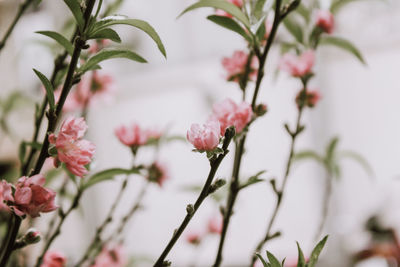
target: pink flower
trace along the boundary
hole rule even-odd
[[[162,163],[157,161],[158,162],[154,162],[150,167],[149,166],[148,173],[149,171],[147,179],[150,181],[155,182],[161,187],[162,187],[165,181],[169,178],[167,166],[166,165]]]
[[[43,213],[54,211],[57,207],[54,202],[56,194],[55,192],[42,186],[45,184],[45,177],[40,174],[29,177],[22,177],[19,179],[15,190],[13,202],[11,205],[14,209],[14,211],[17,215],[21,216],[24,214],[29,214],[32,218],[40,216],[40,212],[45,212]]]
[[[111,41],[107,39],[103,39],[99,41],[97,40],[92,44],[91,44],[89,49],[88,50],[89,54],[94,54],[98,52],[102,49],[107,46],[111,43]]]
[[[42,267],[64,267],[66,264],[67,260],[65,256],[61,252],[49,250],[45,253],[43,263],[39,266]]]
[[[64,121],[57,137],[53,133],[49,137],[49,142],[54,145],[57,150],[57,155],[55,158],[55,166],[57,166],[59,162],[64,162],[69,171],[75,175],[82,177],[88,173],[88,172],[84,165],[90,164],[95,151],[95,145],[87,140],[82,139],[88,127],[85,122],[84,118],[75,118],[71,116]]]
[[[105,102],[109,101],[114,91],[112,86],[113,80],[111,76],[104,74],[100,74],[97,70],[91,75],[87,74],[82,77],[82,79],[74,89],[69,94],[63,107],[64,112],[70,112],[80,110],[93,105],[101,101]],[[61,94],[61,87],[54,92],[55,98],[57,102]]]
[[[124,267],[127,263],[127,259],[124,251],[122,246],[120,245],[115,247],[111,248],[104,247],[102,251],[97,257],[94,264],[90,267]]]
[[[316,14],[316,26],[319,27],[325,32],[329,34],[330,34],[333,32],[334,28],[334,17],[332,13],[328,10],[318,10]]]
[[[216,15],[230,17],[228,18],[232,18],[232,15],[228,13],[223,10],[217,9],[216,11]],[[226,0],[229,2],[235,5],[239,8],[241,8],[243,5],[243,0]]]
[[[230,126],[235,126],[236,133],[240,133],[244,128],[250,121],[252,117],[253,113],[251,106],[247,103],[243,102],[239,104],[236,103],[232,100],[228,98],[221,102],[214,105],[213,108],[213,113],[212,117],[219,121],[220,127],[221,135],[225,135],[225,130]]]
[[[280,68],[295,77],[301,77],[307,74],[311,73],[311,70],[314,64],[315,58],[314,51],[310,50],[309,50],[298,56],[289,53],[285,54],[282,59],[280,64]]]
[[[187,138],[189,142],[193,144],[196,149],[201,150],[209,151],[214,149],[218,146],[220,138],[220,126],[217,121],[211,120],[201,126],[198,124],[192,124],[190,130],[187,131]]]
[[[202,238],[201,234],[200,234],[196,232],[193,232],[189,233],[186,237],[186,241],[190,244],[195,245],[199,245],[202,239]]]
[[[5,202],[10,201],[14,201],[14,199],[12,195],[12,186],[4,180],[3,179],[0,183],[0,211],[8,211],[9,209],[9,208],[5,203]]]
[[[312,90],[307,90],[304,99],[304,105],[308,107],[313,108],[318,102],[321,98],[321,94],[317,91],[316,90],[310,91]],[[302,89],[299,94],[296,97],[296,103],[298,107],[300,107],[302,94],[304,94],[304,92]]]
[[[227,73],[227,79],[228,81],[232,81],[239,82],[242,77],[245,73],[246,66],[248,58],[248,54],[246,52],[242,51],[235,51],[231,58],[225,56],[222,60],[222,64]],[[252,81],[253,80],[257,77],[258,62],[256,57],[253,57],[250,67],[250,73],[249,77]]]
[[[138,125],[138,124],[134,123],[129,127],[123,126],[118,127],[115,131],[116,136],[117,136],[121,143],[122,143],[127,146],[131,147],[143,145],[147,143],[148,139],[151,135],[143,129]]]
[[[145,132],[144,130],[146,136],[148,140],[159,140],[163,134],[163,132],[162,131],[158,129],[153,127],[153,128],[146,129]]]
[[[215,216],[210,219],[208,223],[208,232],[214,234],[221,234],[223,226],[223,222],[221,217],[219,216]]]

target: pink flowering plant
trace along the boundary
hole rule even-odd
[[[6,230],[1,238],[0,255],[0,266],[60,267],[65,266],[124,267],[129,264],[128,252],[124,246],[127,237],[125,233],[134,217],[139,216],[150,189],[167,190],[172,176],[168,163],[161,157],[160,148],[170,141],[183,139],[202,160],[208,163],[206,176],[197,188],[195,201],[181,205],[184,213],[168,240],[158,240],[162,245],[152,263],[154,267],[172,266],[168,258],[178,241],[184,237],[188,243],[198,249],[207,236],[218,241],[216,252],[212,255],[213,267],[220,267],[223,263],[230,226],[235,218],[234,213],[243,190],[264,182],[268,173],[264,168],[245,178],[242,170],[248,166],[244,160],[254,125],[262,122],[261,118],[268,115],[269,107],[260,97],[264,75],[272,76],[272,71],[266,68],[273,44],[280,46],[280,61],[277,69],[284,76],[297,82],[298,90],[293,99],[287,100],[295,106],[296,115],[293,126],[287,122],[283,124],[290,142],[286,163],[281,180],[270,178],[271,193],[275,198],[272,214],[265,222],[266,232],[254,246],[248,260],[248,266],[283,267],[283,263],[267,250],[266,258],[260,254],[269,241],[282,235],[275,225],[286,194],[287,185],[294,161],[313,158],[324,167],[328,177],[321,218],[314,241],[324,237],[315,247],[307,261],[298,243],[297,267],[314,267],[327,240],[324,230],[332,188],[331,180],[340,176],[340,159],[346,157],[355,160],[371,173],[368,162],[353,151],[337,151],[338,138],[332,139],[323,155],[311,150],[296,151],[297,140],[305,130],[304,113],[318,108],[323,98],[320,89],[315,89],[319,48],[324,45],[335,46],[352,54],[363,64],[364,59],[356,47],[345,39],[336,36],[335,14],[346,4],[340,0],[333,0],[329,9],[323,9],[316,2],[311,4],[301,0],[200,0],[187,7],[180,16],[201,8],[212,8],[208,20],[240,37],[244,46],[222,58],[223,80],[237,87],[239,99],[230,93],[214,102],[203,122],[188,125],[185,137],[171,136],[166,128],[148,127],[138,122],[141,116],[135,116],[112,129],[113,137],[119,146],[129,152],[130,166],[106,168],[96,165],[99,149],[87,133],[92,131],[89,113],[109,102],[115,92],[115,79],[106,70],[101,70],[104,61],[115,58],[127,59],[140,64],[148,61],[132,50],[114,46],[123,41],[113,26],[122,25],[138,28],[154,41],[161,54],[166,58],[166,51],[158,34],[147,22],[115,14],[123,1],[81,0],[62,0],[70,13],[72,35],[54,31],[42,31],[36,32],[56,43],[63,51],[55,58],[52,72],[49,76],[33,68],[45,94],[41,103],[36,104],[32,139],[21,141],[19,148],[19,170],[12,178],[0,180],[0,216]],[[83,205],[85,193],[100,184],[112,180],[119,180],[117,195],[104,194],[112,206],[104,208],[106,216],[93,224],[88,242],[84,242],[82,251],[70,253],[53,249],[55,241],[63,234],[65,221]],[[201,231],[190,230],[191,222],[197,218],[200,208],[209,204],[208,199],[214,199],[214,214],[208,218]],[[26,0],[22,3],[13,23],[0,43],[0,54],[20,18],[35,1]],[[219,171],[228,154],[232,155],[229,178],[218,178]],[[134,198],[130,187],[132,177],[141,177],[142,184]],[[41,219],[47,215],[51,218],[43,231],[36,230]],[[7,129],[5,117],[8,111],[5,107],[0,118],[1,129]],[[40,250],[20,251],[24,248],[36,244]],[[116,210],[121,207],[121,216]],[[68,256],[79,253],[75,258]]]

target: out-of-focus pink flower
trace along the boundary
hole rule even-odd
[[[280,63],[280,68],[295,77],[301,77],[307,74],[311,73],[312,68],[314,64],[315,58],[314,51],[310,50],[308,50],[299,56],[293,55],[295,54],[288,53],[284,55]]]
[[[304,97],[304,105],[308,107],[313,108],[318,102],[321,98],[321,93],[320,95],[319,91],[313,90],[307,90],[305,96],[303,96],[304,92],[302,89],[296,97],[296,103],[298,107],[300,107],[302,99],[300,98]]]
[[[43,213],[54,211],[57,207],[54,202],[56,194],[55,192],[42,186],[45,184],[45,177],[40,174],[29,177],[22,177],[19,179],[15,189],[14,198],[12,205],[16,214],[20,216],[27,214],[34,218],[40,216],[40,212],[45,212]]]
[[[89,141],[82,139],[87,128],[84,118],[75,118],[71,116],[64,121],[58,135],[52,134],[49,137],[49,142],[54,145],[57,150],[57,155],[55,159],[55,166],[57,166],[59,162],[64,162],[69,171],[77,176],[82,177],[87,174],[88,170],[84,166],[90,163],[95,152],[95,145]]]
[[[251,106],[245,102],[241,102],[239,105],[232,100],[228,98],[221,102],[217,103],[213,106],[213,113],[212,118],[218,120],[220,124],[221,135],[225,135],[225,130],[230,126],[235,126],[236,133],[240,133],[244,128],[250,121],[252,117],[253,113]]]
[[[102,74],[96,71],[91,74],[84,75],[81,80],[78,84],[69,94],[65,102],[63,107],[63,111],[68,112],[76,111],[84,109],[86,107],[92,106],[101,101],[105,102],[109,102],[113,93],[114,93],[114,89],[112,86],[113,80],[111,76],[106,74]],[[54,92],[54,93],[57,102],[61,94],[61,87]]]
[[[208,223],[208,232],[214,234],[221,234],[223,226],[223,222],[221,216],[215,216],[211,218]]]
[[[44,256],[43,263],[39,266],[42,267],[64,267],[66,264],[67,260],[64,254],[60,252],[52,250],[50,250],[46,252]]]
[[[187,138],[189,142],[193,144],[196,149],[208,151],[212,150],[218,146],[220,138],[220,124],[216,120],[211,120],[201,126],[198,124],[192,124],[190,130],[187,131]]]
[[[316,14],[316,26],[320,27],[323,31],[329,34],[330,34],[333,32],[334,28],[334,17],[332,13],[328,10],[318,10]]]
[[[145,135],[146,135],[148,140],[156,140],[160,139],[163,134],[163,132],[159,129],[154,127],[152,128],[146,129],[145,131]]]
[[[190,244],[195,245],[199,245],[202,239],[202,235],[200,233],[196,232],[191,232],[189,233],[188,233],[186,237],[186,241]]]
[[[248,55],[246,52],[242,51],[235,51],[232,57],[224,57],[222,60],[222,64],[227,73],[227,79],[228,81],[232,81],[239,82],[241,78],[245,73],[247,61],[248,59]],[[257,77],[258,62],[256,57],[253,57],[250,66],[250,70],[249,77],[252,81],[253,80]]]
[[[146,144],[148,140],[149,134],[137,124],[133,123],[128,127],[124,125],[121,126],[117,128],[116,127],[115,134],[118,138],[120,142],[127,146],[131,147],[138,146]]]
[[[265,21],[265,30],[264,39],[267,40],[272,30],[273,24],[273,22],[271,20],[267,19]]]
[[[9,208],[4,202],[10,201],[14,201],[14,199],[12,195],[12,186],[4,180],[3,179],[0,183],[0,211],[8,211],[9,209]]]
[[[234,17],[232,15],[228,13],[223,10],[219,9],[216,10],[216,15],[223,16],[225,16],[230,18]],[[240,8],[243,6],[243,0],[227,0],[227,2],[229,2],[235,5]]]
[[[158,161],[156,161],[149,167],[148,172],[149,170],[148,176],[148,180],[156,183],[161,187],[162,187],[165,181],[169,178],[167,166],[163,163]]]
[[[119,245],[112,248],[104,247],[102,251],[97,257],[94,264],[90,267],[124,267],[127,263],[127,258],[123,248],[121,245]]]
[[[111,42],[111,41],[107,39],[103,39],[99,41],[97,40],[94,41],[92,45],[91,43],[89,50],[88,48],[88,52],[91,54],[94,54],[98,52],[105,47],[107,47]]]

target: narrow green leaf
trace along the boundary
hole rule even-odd
[[[47,100],[48,100],[50,108],[50,110],[55,110],[55,104],[54,93],[54,89],[52,85],[45,75],[35,69],[33,69],[35,73],[39,78],[44,86],[46,91]]]
[[[375,175],[373,169],[369,163],[363,156],[356,152],[352,151],[340,151],[338,157],[341,158],[346,158],[351,159],[355,161],[360,164],[363,169],[371,176]]]
[[[271,267],[281,267],[281,264],[280,263],[274,255],[268,251],[267,252],[267,256],[270,263]]]
[[[266,2],[266,0],[257,0],[257,1],[254,8],[254,16],[258,19],[260,19],[263,15],[263,9]]]
[[[230,18],[225,16],[211,15],[207,17],[207,19],[225,28],[237,33],[243,37],[249,42],[251,43],[252,41],[251,37],[249,36],[248,35],[246,32],[237,22]]]
[[[313,250],[311,254],[310,259],[307,266],[310,267],[314,267],[318,260],[320,254],[328,238],[328,236],[325,236],[316,246]]]
[[[263,265],[263,267],[269,267],[270,266],[263,258],[259,253],[256,253],[256,255],[262,263]]]
[[[283,23],[285,27],[289,32],[299,43],[303,43],[303,33],[302,29],[295,20],[294,21],[290,15],[283,20]]]
[[[241,22],[242,22],[245,27],[249,29],[250,29],[250,23],[246,15],[235,5],[225,0],[200,0],[200,1],[190,6],[183,11],[178,17],[178,18],[190,11],[194,10],[198,8],[209,7],[223,10],[228,13],[230,14]]]
[[[310,11],[304,4],[300,3],[296,9],[294,10],[303,17],[306,23],[309,23],[310,21],[311,13]]]
[[[165,48],[159,36],[153,27],[148,23],[142,20],[134,19],[127,19],[126,17],[122,16],[113,16],[111,17],[106,17],[99,21],[94,25],[93,33],[91,34],[96,34],[96,32],[113,25],[127,25],[135,27],[141,30],[147,34],[153,39],[161,53],[163,54],[165,58],[167,57]]]
[[[336,150],[337,144],[338,146],[339,139],[338,137],[334,137],[328,145],[326,149],[326,155],[325,157],[328,164],[332,163],[335,157]]]
[[[298,242],[296,242],[298,250],[298,260],[297,267],[305,267],[306,265],[304,254]]]
[[[252,176],[248,178],[248,179],[244,184],[240,185],[239,190],[241,190],[251,185],[264,181],[265,180],[258,177],[266,172],[267,171],[263,170]]]
[[[95,33],[91,35],[90,35],[88,39],[108,39],[118,43],[122,42],[121,41],[121,39],[117,32],[109,28],[105,28],[105,29],[100,30]]]
[[[69,55],[72,55],[74,50],[73,46],[70,42],[70,41],[60,34],[56,32],[52,31],[38,31],[35,33],[41,34],[50,38],[51,38],[57,42],[65,48]]]
[[[140,170],[136,169],[127,169],[117,168],[113,168],[111,169],[107,169],[99,172],[91,176],[83,185],[82,190],[85,190],[90,187],[101,182],[113,179],[115,176],[124,174],[127,175],[134,174],[138,174]]]
[[[82,67],[78,69],[78,72],[83,73],[94,68],[95,67],[101,62],[109,59],[116,58],[125,58],[142,63],[146,63],[147,61],[143,58],[137,54],[131,51],[125,50],[102,50],[102,51],[98,53],[89,59]]]
[[[84,24],[84,20],[80,5],[77,0],[64,0],[64,1],[69,8],[73,15],[75,19],[80,30],[81,31],[83,30]]]
[[[345,39],[337,37],[331,36],[322,36],[320,40],[319,44],[324,45],[332,45],[342,49],[354,55],[362,64],[366,65],[366,63],[361,53],[352,43]]]
[[[24,165],[24,161],[26,153],[26,142],[24,141],[22,141],[19,146],[18,154],[19,160],[22,166],[23,163]]]
[[[324,163],[324,159],[319,155],[315,152],[310,150],[305,150],[300,152],[299,152],[295,154],[293,159],[296,161],[298,161],[308,159],[314,160],[318,162],[319,163]]]

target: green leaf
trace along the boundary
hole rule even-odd
[[[310,259],[307,266],[310,267],[314,267],[318,260],[320,254],[328,238],[328,236],[325,236],[316,246],[313,250],[311,254]]]
[[[298,250],[298,258],[297,267],[305,267],[306,265],[305,258],[302,250],[298,242],[296,242]]]
[[[360,154],[353,151],[340,151],[338,157],[341,158],[348,158],[353,160],[360,164],[369,175],[373,177],[374,173],[373,169],[367,160],[361,155]]]
[[[234,20],[230,18],[225,16],[211,15],[207,17],[207,19],[225,28],[237,33],[243,37],[249,42],[250,42],[251,44],[252,40],[248,35],[244,29]]]
[[[345,39],[337,37],[329,36],[322,36],[320,40],[319,44],[324,45],[332,45],[342,49],[354,55],[362,64],[366,65],[366,63],[361,53],[352,43]]]
[[[300,152],[299,152],[295,154],[293,159],[296,161],[298,161],[308,159],[314,160],[318,162],[319,163],[324,163],[324,159],[319,155],[315,152],[310,150],[305,150]]]
[[[250,29],[250,23],[246,15],[235,5],[225,0],[200,0],[200,1],[190,6],[183,11],[178,17],[178,18],[188,12],[198,8],[208,7],[212,7],[212,8],[224,10],[226,12],[230,14],[241,22],[242,22],[245,27],[249,29]]]
[[[280,263],[274,255],[268,251],[267,252],[267,256],[270,263],[271,267],[281,267],[281,264]]]
[[[263,15],[263,10],[266,0],[257,0],[257,1],[254,8],[254,16],[258,19],[260,19]]]
[[[70,42],[70,41],[60,34],[56,32],[52,31],[38,31],[35,33],[41,34],[50,38],[51,38],[57,42],[65,48],[69,55],[72,55],[74,50],[73,46]]]
[[[267,263],[259,253],[256,253],[256,255],[262,263],[264,267],[270,267],[270,264]]]
[[[80,5],[77,0],[64,0],[64,1],[69,8],[73,15],[76,21],[80,31],[82,32],[84,27],[84,18],[81,9]]]
[[[292,19],[292,16],[288,15],[283,21],[283,23],[285,27],[289,32],[299,43],[303,43],[303,33],[302,29],[295,20]]]
[[[33,69],[36,75],[38,76],[45,88],[46,92],[47,99],[49,103],[50,109],[50,110],[54,111],[55,109],[55,108],[54,89],[52,85],[45,75],[35,69]]]
[[[304,4],[300,3],[296,9],[295,10],[297,13],[303,17],[306,23],[309,23],[310,21],[311,12],[310,11]]]
[[[26,153],[26,142],[22,141],[19,146],[18,154],[19,160],[22,166],[23,163],[24,165],[24,161]]]
[[[125,58],[142,63],[146,63],[147,61],[143,58],[137,54],[131,51],[127,50],[103,50],[90,58],[88,60],[82,67],[78,69],[78,72],[83,73],[94,68],[101,62],[109,59],[116,58]]]
[[[110,168],[112,169],[107,169],[99,172],[91,176],[83,185],[82,190],[85,190],[90,187],[101,182],[113,179],[115,176],[124,174],[126,175],[135,174],[139,174],[139,170],[137,169],[130,169],[114,168]]]
[[[337,144],[338,146],[339,139],[338,137],[334,137],[328,145],[326,149],[326,160],[328,164],[332,163],[335,157],[336,150]]]
[[[248,179],[244,184],[240,185],[239,190],[241,190],[251,185],[264,181],[265,180],[258,177],[266,172],[267,171],[263,170],[254,175],[249,178]]]
[[[100,30],[95,33],[91,35],[90,35],[88,39],[108,39],[118,43],[122,42],[121,41],[121,39],[117,32],[109,28],[105,28],[105,29]]]
[[[127,19],[126,17],[122,16],[114,16],[110,17],[106,17],[101,20],[100,20],[94,25],[94,29],[92,33],[90,34],[95,34],[99,31],[109,27],[113,25],[127,25],[135,27],[141,30],[150,36],[154,41],[157,44],[158,48],[165,58],[167,57],[165,48],[159,36],[152,26],[146,22],[142,20],[134,19]]]

